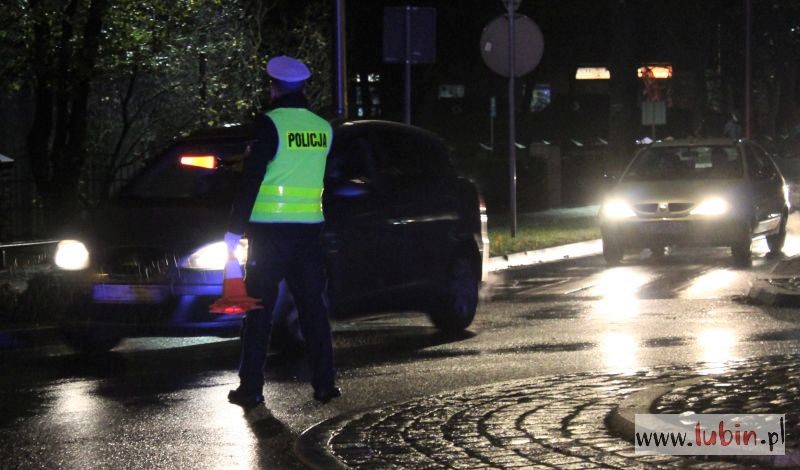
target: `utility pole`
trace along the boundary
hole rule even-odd
[[[336,13],[335,11],[336,22],[336,116],[340,118],[348,118],[347,80],[346,59],[346,9],[345,0],[336,0]]]
[[[508,28],[508,66],[509,74],[508,85],[509,139],[508,144],[509,176],[510,186],[509,193],[511,224],[511,238],[515,237],[517,230],[517,186],[516,151],[515,86],[516,59],[515,54],[516,50],[515,21],[516,12],[522,0],[505,0],[508,16],[509,25]]]
[[[404,123],[410,125],[411,123],[411,86],[412,50],[411,26],[412,20],[411,15],[412,7],[410,6],[405,6],[405,48],[404,71],[405,76],[404,91]]]
[[[751,85],[752,75],[751,50],[752,11],[751,6],[751,0],[744,0],[746,37],[745,40],[745,102],[745,138],[751,139],[751,127],[752,99]]]

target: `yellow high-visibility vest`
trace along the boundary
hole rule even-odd
[[[249,221],[259,223],[318,223],[324,221],[321,203],[324,176],[327,157],[333,138],[332,128],[328,122],[305,108],[279,108],[267,113],[274,123],[278,133],[278,145],[275,157],[269,164],[260,188]]]

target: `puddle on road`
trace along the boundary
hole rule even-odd
[[[504,354],[527,353],[552,352],[572,352],[592,349],[596,346],[594,343],[588,342],[578,342],[576,343],[541,344],[523,345],[516,347],[505,348],[494,350],[495,353]]]
[[[684,337],[661,337],[657,338],[653,338],[645,340],[642,345],[647,348],[670,347],[684,346],[689,343],[689,339]]]
[[[540,320],[563,319],[575,319],[579,317],[584,310],[577,307],[548,307],[550,308],[537,309],[532,311],[522,312],[517,317],[529,320]]]

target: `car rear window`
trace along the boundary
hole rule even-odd
[[[743,168],[741,154],[736,146],[675,146],[673,147],[651,147],[645,150],[636,157],[623,177],[623,180],[632,181],[703,179],[722,179],[741,178],[743,174]]]
[[[453,174],[450,151],[441,139],[418,131],[399,130],[391,127],[363,124],[348,131],[340,131],[335,138],[327,170],[327,181],[334,183],[344,181],[357,181],[369,183],[384,190],[402,190],[421,183],[427,183],[439,181]]]
[[[407,132],[381,132],[374,135],[372,140],[375,147],[375,162],[384,182],[393,189],[403,189],[422,182],[438,181],[446,177],[449,172],[449,156],[447,148],[442,141],[424,134]]]

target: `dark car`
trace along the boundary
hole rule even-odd
[[[626,248],[649,248],[655,257],[663,256],[665,247],[671,245],[729,246],[735,261],[739,265],[749,264],[751,257],[751,242],[754,237],[766,237],[770,252],[779,253],[783,248],[789,211],[786,185],[780,171],[764,149],[752,141],[727,139],[688,139],[656,142],[638,152],[616,185],[607,196],[600,210],[600,222],[603,240],[603,254],[609,264],[619,264]]]
[[[426,311],[436,327],[446,331],[459,331],[469,326],[474,317],[488,249],[485,208],[475,185],[455,173],[450,149],[442,139],[423,129],[384,121],[335,122],[333,144],[327,166],[323,204],[326,220],[323,239],[329,276],[329,293],[333,317],[356,313],[407,310]],[[115,198],[59,244],[56,260],[67,283],[77,292],[69,314],[65,315],[64,330],[80,347],[110,348],[123,337],[155,335],[206,335],[233,336],[239,333],[241,315],[219,315],[208,313],[208,305],[222,294],[222,269],[227,255],[222,239],[249,142],[249,131],[241,126],[202,133],[175,143],[138,176]],[[276,309],[280,314],[292,310],[291,296],[283,294]],[[236,254],[242,264],[246,263],[246,237]]]

